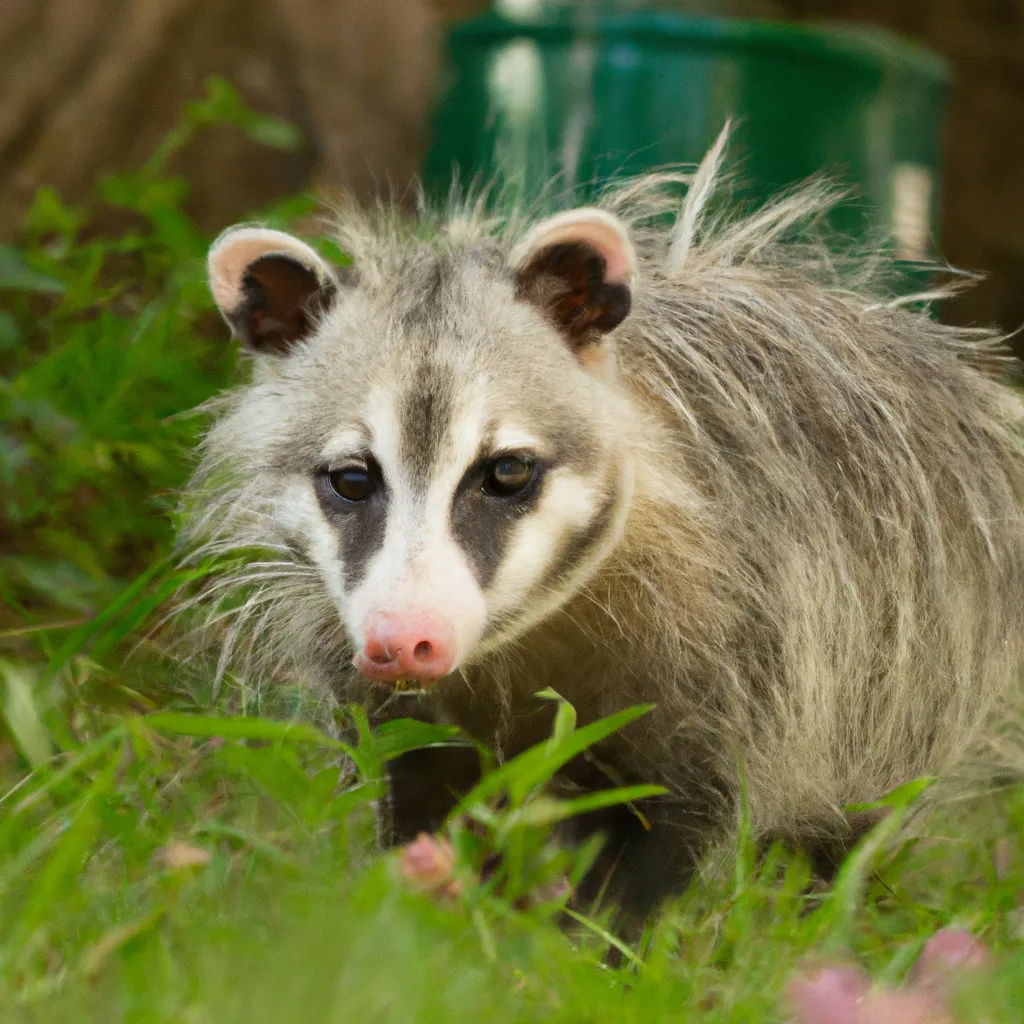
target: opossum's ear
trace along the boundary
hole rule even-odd
[[[210,248],[207,261],[210,288],[217,305],[236,335],[252,350],[280,355],[286,353],[294,343],[308,336],[316,316],[330,305],[338,286],[336,275],[310,246],[283,232],[253,227],[235,227],[223,232]]]
[[[624,226],[614,217],[598,209],[582,208],[555,215],[535,226],[512,253],[518,295],[544,309],[575,348],[579,347],[618,326],[628,314],[631,306],[631,289],[636,263],[635,251]]]

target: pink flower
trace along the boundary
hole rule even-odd
[[[989,959],[988,951],[975,937],[965,930],[947,928],[939,931],[926,943],[911,973],[912,981],[924,987],[946,983],[951,971],[961,968],[977,968],[987,966]]]
[[[925,945],[909,976],[910,987],[925,995],[938,1006],[947,1003],[957,980],[968,971],[980,969],[988,965],[990,958],[984,946],[967,931],[954,929],[941,929]]]
[[[454,876],[455,854],[451,843],[445,839],[421,833],[402,849],[400,864],[402,874],[413,887],[440,895],[456,895],[460,887]]]
[[[966,931],[943,928],[928,941],[911,973],[908,985],[903,989],[872,988],[869,978],[857,968],[845,966],[826,967],[792,981],[788,990],[796,1024],[952,1024],[946,1007],[951,978],[963,970],[983,967],[989,963],[989,954],[982,944]]]
[[[859,1007],[869,988],[869,979],[857,967],[825,967],[810,975],[793,980],[789,985],[788,996],[796,1011],[796,1020],[801,1024],[859,1024]]]

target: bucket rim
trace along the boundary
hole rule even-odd
[[[734,49],[774,51],[820,62],[842,61],[862,67],[868,66],[885,71],[909,71],[942,86],[949,84],[950,63],[939,54],[887,29],[862,23],[837,20],[797,23],[783,20],[732,18],[691,15],[664,9],[625,10],[617,4],[595,3],[579,8],[550,5],[517,17],[491,10],[449,27],[450,41],[494,41],[525,37],[545,41],[594,38],[613,41],[676,41],[707,48],[726,45]]]

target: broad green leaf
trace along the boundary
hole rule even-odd
[[[254,748],[231,743],[217,751],[217,761],[230,772],[250,779],[283,805],[289,807],[303,817],[304,804],[311,792],[311,781],[296,762],[295,758],[283,756],[284,752],[294,752],[292,747],[279,744],[269,747]]]
[[[370,740],[377,754],[387,762],[413,750],[434,747],[467,746],[467,740],[461,739],[461,731],[458,726],[440,725],[409,719],[395,719],[381,725]]]
[[[3,683],[3,717],[18,748],[27,761],[35,768],[44,762],[53,754],[50,738],[41,716],[35,697],[36,683],[35,673],[26,665],[0,660],[0,679]]]
[[[565,742],[574,731],[577,724],[577,717],[575,709],[568,702],[563,700],[558,703],[552,734],[552,744],[557,745]]]
[[[35,192],[32,205],[25,219],[26,231],[36,236],[60,235],[66,242],[70,242],[84,223],[85,215],[82,210],[64,202],[51,186],[42,186]]]
[[[512,797],[513,806],[519,806],[532,791],[547,783],[564,765],[587,749],[651,711],[655,705],[638,705],[591,723],[573,732],[557,742],[552,739],[523,752],[483,778],[463,800],[461,805],[467,808],[486,801],[507,789]]]
[[[17,290],[51,294],[62,294],[66,287],[62,281],[49,275],[37,272],[27,263],[19,251],[9,246],[0,245],[0,290]]]

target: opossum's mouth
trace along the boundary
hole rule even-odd
[[[440,680],[394,679],[378,679],[368,678],[370,682],[376,687],[401,695],[407,695],[424,694],[431,690],[435,689]]]
[[[376,678],[360,673],[361,676],[375,686],[401,696],[411,696],[424,695],[437,689],[443,682],[446,677],[438,679],[422,679],[410,678],[396,679]]]
[[[437,682],[432,680],[428,685],[422,681],[411,679],[400,679],[394,681],[390,684],[395,693],[400,694],[425,694],[430,686]]]

